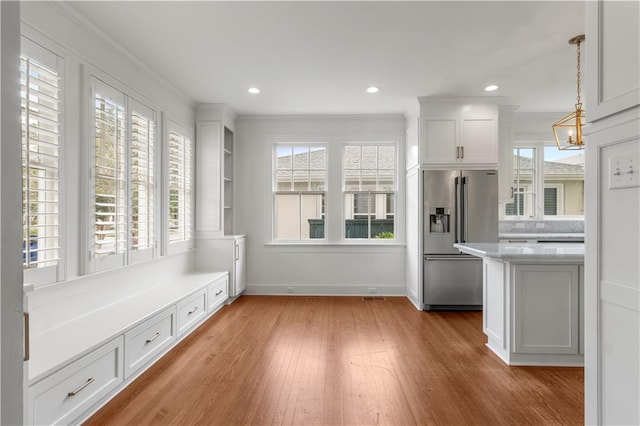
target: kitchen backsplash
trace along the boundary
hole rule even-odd
[[[525,233],[527,234],[550,233],[584,233],[584,219],[577,219],[575,220],[505,220],[499,221],[499,234]]]

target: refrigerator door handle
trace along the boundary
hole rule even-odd
[[[459,195],[458,197],[459,191],[459,177],[455,177],[454,182],[454,235],[455,243],[459,243],[459,233],[458,235],[459,229]]]
[[[461,177],[460,192],[460,212],[459,216],[460,226],[460,239],[462,243],[466,243],[466,215],[467,217],[465,201],[466,195],[466,180],[467,180],[466,176]]]

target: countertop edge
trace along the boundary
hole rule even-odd
[[[516,243],[519,250],[524,249],[530,249],[534,252],[527,253],[502,251],[503,247],[505,250],[509,247],[515,247],[514,244],[486,244],[481,248],[475,247],[471,244],[454,244],[454,247],[464,253],[485,258],[491,258],[511,262],[561,263],[584,263],[584,248],[574,243],[564,243],[571,247],[576,249],[579,253],[555,253],[547,251],[543,251],[546,245],[547,248],[553,244],[543,245],[536,243],[529,244],[525,243]],[[561,242],[556,244],[562,245]]]

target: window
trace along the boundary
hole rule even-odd
[[[131,216],[130,244],[132,255],[137,255],[148,258],[152,256],[156,244],[155,223],[155,198],[156,187],[155,166],[156,162],[155,121],[155,115],[153,111],[136,102],[131,102],[132,107],[131,118],[131,140],[130,157],[131,165],[130,170]],[[151,255],[144,256],[143,252],[149,252]]]
[[[582,217],[584,213],[584,156],[582,152],[558,150],[555,146],[546,146],[542,143],[532,143],[525,146],[514,147],[514,201],[505,205],[504,216],[531,218],[554,217]],[[543,194],[539,198],[536,194]]]
[[[326,148],[318,145],[274,145],[274,167],[273,186],[274,208],[274,240],[281,241],[319,240],[325,239],[325,200],[327,160]]]
[[[60,166],[61,142],[60,97],[61,91],[59,69],[60,58],[25,39],[22,39],[23,53],[20,59],[21,107],[22,135],[22,160],[23,230],[22,257],[26,280],[36,285],[58,281],[58,267],[61,255],[60,238]]]
[[[169,243],[190,242],[192,238],[192,143],[190,138],[184,134],[188,133],[173,126],[168,133],[169,148],[168,161],[169,189]]]
[[[94,271],[111,268],[150,259],[155,258],[157,236],[155,226],[156,206],[156,170],[155,111],[100,80],[93,79],[94,102],[93,106],[94,120],[94,134],[92,180],[93,219],[92,236],[93,254],[92,259]]]
[[[506,205],[505,210],[505,214],[511,216],[532,217],[535,210],[536,196],[534,183],[536,175],[535,171],[536,159],[536,148],[520,147],[514,148],[514,180],[513,184],[514,198],[514,202]]]
[[[118,255],[123,257],[127,247],[127,184],[126,161],[127,155],[125,133],[125,99],[124,95],[103,84],[96,83],[94,111],[95,117],[94,158],[94,251],[96,258]]]
[[[582,217],[584,213],[584,151],[562,151],[553,146],[545,146],[544,151],[543,177],[544,187],[544,216]]]
[[[395,145],[383,144],[365,144],[353,145],[345,145],[343,152],[343,186],[345,213],[344,232],[345,239],[395,239],[395,209],[396,187],[396,152]]]

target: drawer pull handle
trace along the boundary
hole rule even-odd
[[[196,307],[192,308],[194,309],[188,312],[188,316],[196,312],[199,308],[197,305]]]
[[[71,397],[76,395],[96,380],[93,378],[89,378],[85,383],[73,391],[69,392],[68,393],[68,397]]]
[[[146,344],[153,342],[153,341],[159,337],[161,333],[160,332],[156,332],[154,336],[148,339],[146,339]]]
[[[219,291],[215,293],[215,295],[216,297],[223,293],[223,290],[219,290]]]

